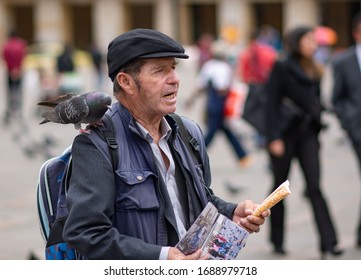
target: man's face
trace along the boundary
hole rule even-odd
[[[139,113],[143,118],[152,119],[159,119],[167,114],[175,112],[176,108],[176,103],[179,86],[179,79],[175,71],[176,66],[176,62],[174,58],[156,58],[152,59],[147,59],[146,63],[142,66],[137,78],[139,82],[140,88],[134,95],[132,100],[133,110],[139,117]]]

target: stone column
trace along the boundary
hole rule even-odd
[[[250,2],[249,0],[225,0],[219,1],[218,12],[218,32],[220,33],[224,28],[229,27],[236,28],[238,33],[240,43],[241,42],[245,42],[248,37],[253,24],[252,17],[252,12]]]
[[[94,34],[94,41],[103,52],[106,52],[109,42],[117,36],[126,31],[124,27],[125,25],[125,11],[124,2],[119,0],[98,0],[94,1],[93,8],[93,12],[92,27]]]
[[[9,21],[8,14],[6,10],[6,6],[4,2],[1,1],[0,4],[0,46],[2,46],[6,39],[9,31],[10,26],[9,25]]]
[[[154,28],[176,39],[177,35],[175,26],[177,22],[177,16],[178,12],[175,8],[173,4],[174,0],[157,0],[159,1],[154,1],[154,6],[155,4],[153,17],[154,19]]]
[[[65,21],[64,8],[61,1],[54,1],[41,0],[35,1],[34,10],[34,18],[35,22],[34,27],[34,36],[36,41],[41,42],[60,42],[60,43],[65,41],[65,29],[66,31]]]
[[[7,15],[8,15],[5,4],[1,0],[0,5],[0,48],[2,49],[3,46],[7,38],[10,26],[8,25],[9,21]],[[5,63],[3,59],[0,59],[0,90],[3,94],[0,97],[0,111],[4,113],[6,105],[6,89],[7,91],[6,84],[6,73],[5,69],[6,69]]]
[[[179,20],[178,18],[177,24],[182,27],[177,29],[179,30],[178,38],[182,44],[191,44],[192,40],[192,29],[191,31],[192,26],[192,24],[191,26],[192,20],[190,10],[188,3],[183,1],[179,1],[178,8]]]
[[[284,30],[286,31],[297,26],[302,25],[317,26],[318,22],[319,9],[318,2],[313,0],[301,0],[303,1],[295,0],[285,0],[284,5]]]

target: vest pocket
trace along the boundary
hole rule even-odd
[[[156,176],[153,172],[146,170],[141,170],[123,171],[117,170],[116,173],[117,195],[116,200],[116,206],[117,210],[123,211],[127,210],[156,210],[160,207],[158,199],[155,188],[156,182]]]

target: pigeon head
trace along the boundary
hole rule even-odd
[[[91,92],[86,95],[86,102],[89,108],[89,114],[87,118],[92,124],[92,122],[100,119],[110,107],[112,100],[110,96],[102,92]]]
[[[102,92],[91,92],[86,95],[86,100],[88,105],[94,107],[92,108],[96,108],[101,109],[99,108],[105,109],[107,110],[111,104],[112,102],[112,100],[110,96],[109,95]]]

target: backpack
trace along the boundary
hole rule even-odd
[[[52,158],[48,160],[41,166],[37,184],[37,206],[40,229],[43,237],[46,242],[45,251],[45,259],[50,260],[72,260],[77,258],[75,250],[72,248],[63,240],[62,235],[65,222],[68,215],[68,211],[66,203],[66,198],[69,186],[69,182],[71,174],[71,167],[72,159],[70,146],[60,155]],[[114,125],[109,116],[105,115],[103,119],[104,128],[99,131],[102,133],[101,138],[107,142],[112,160],[113,168],[116,168],[118,160],[117,144],[115,138],[115,132]]]
[[[37,208],[41,234],[46,242],[45,251],[45,260],[73,260],[78,259],[77,252],[66,243],[62,237],[63,230],[68,214],[68,209],[66,203],[67,192],[69,188],[69,182],[71,175],[71,167],[72,159],[70,146],[60,155],[52,158],[43,163],[40,169],[37,185]],[[115,130],[114,125],[109,115],[105,114],[102,120],[104,125],[100,132],[99,136],[107,142],[111,157],[114,170],[118,164],[118,147],[115,136]],[[175,114],[169,114],[175,120],[179,127],[180,136],[192,155],[195,162],[200,162],[199,154],[197,152],[197,141],[189,133],[179,115]]]

